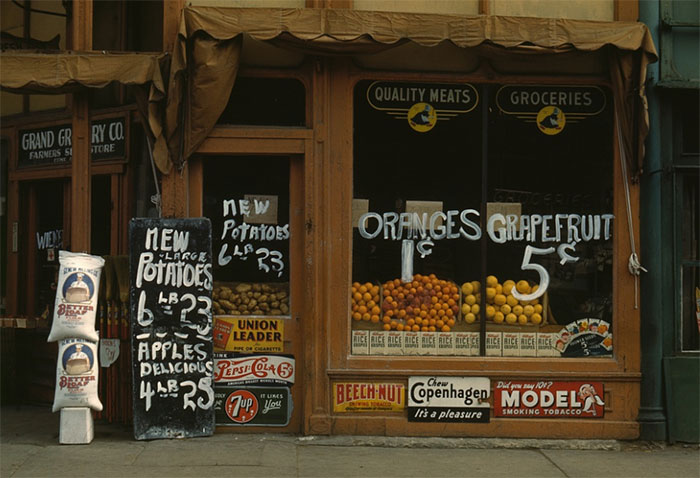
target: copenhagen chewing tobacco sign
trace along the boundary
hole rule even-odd
[[[371,84],[367,90],[367,101],[371,107],[398,119],[407,121],[412,130],[423,133],[433,130],[438,120],[448,120],[459,115],[472,111],[478,104],[478,92],[472,85],[465,83],[454,84],[450,83],[420,83],[386,82],[377,81]]]
[[[408,385],[408,421],[419,422],[459,422],[488,423],[490,418],[489,404],[488,400],[490,393],[490,379],[483,377],[453,377],[419,376],[409,378]]]
[[[54,164],[67,164],[71,162],[72,156],[72,127],[70,123],[48,127],[24,130],[19,130],[18,167],[25,167]],[[126,153],[126,122],[124,116],[92,121],[90,130],[91,156],[92,161],[119,159],[124,158]]]
[[[498,417],[519,418],[602,418],[604,414],[604,389],[602,383],[597,382],[507,381],[498,381],[494,389],[494,416]]]

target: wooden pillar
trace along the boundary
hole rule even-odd
[[[189,179],[188,167],[186,165],[183,171],[179,172],[173,167],[169,173],[162,176],[161,187],[161,197],[162,213],[163,217],[189,217],[189,211],[188,183]],[[174,0],[164,2],[163,13],[163,50],[172,52],[177,36],[182,8],[184,4],[184,0]]]
[[[614,21],[639,21],[639,0],[614,0]]]
[[[72,155],[71,234],[71,250],[90,252],[91,236],[91,174],[90,153],[91,149],[90,132],[89,105],[88,94],[84,92],[73,94],[72,105]],[[72,42],[71,49],[78,51],[88,51],[92,49],[92,0],[80,0],[73,3],[70,29]]]

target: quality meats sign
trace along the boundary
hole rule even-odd
[[[391,116],[401,119],[405,118],[413,130],[422,133],[430,131],[436,124],[438,120],[448,120],[459,115],[472,111],[478,105],[478,93],[475,87],[466,83],[461,84],[385,82],[378,81],[370,84],[366,92],[368,104],[375,110],[382,111]]]
[[[255,384],[292,385],[295,379],[295,359],[290,355],[249,355],[227,354],[215,354],[214,381],[216,385],[223,384]]]
[[[288,387],[217,387],[215,393],[216,424],[226,426],[285,426],[289,423],[293,407],[290,390]]]
[[[498,381],[494,390],[494,417],[521,418],[602,418],[604,414],[604,393],[603,384],[598,382],[563,382],[541,381],[536,382],[516,381]]]
[[[488,423],[490,416],[488,399],[490,395],[490,379],[483,377],[449,377],[420,376],[409,378],[408,387],[409,392],[408,403],[408,421],[421,422],[461,422]]]

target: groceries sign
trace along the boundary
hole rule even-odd
[[[70,163],[72,158],[72,128],[71,123],[19,131],[18,167],[24,167]],[[122,159],[126,157],[126,121],[124,116],[92,121],[90,131],[91,157],[92,161]]]
[[[535,85],[506,85],[499,89],[496,96],[497,107],[502,113],[514,116],[526,122],[535,122],[539,131],[547,135],[556,135],[563,131],[567,123],[575,123],[583,120],[587,117],[598,115],[606,108],[606,96],[601,88],[593,86]]]

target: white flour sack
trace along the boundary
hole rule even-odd
[[[53,321],[47,342],[51,342],[67,338],[82,338],[96,342],[98,338],[95,328],[95,320],[97,309],[100,276],[104,261],[102,257],[81,253],[74,253],[61,250],[59,254],[59,270]]]
[[[52,411],[54,412],[67,407],[88,407],[96,411],[101,411],[103,407],[98,396],[98,366],[97,343],[82,339],[71,338],[59,341],[56,381],[55,396]]]

